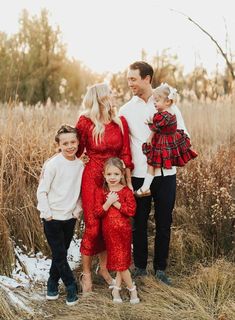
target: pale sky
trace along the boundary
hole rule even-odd
[[[235,9],[234,0],[199,0],[193,1],[185,0],[68,0],[0,0],[0,30],[10,34],[19,31],[18,17],[24,8],[34,15],[39,13],[42,8],[47,8],[50,13],[50,23],[60,26],[63,42],[67,44],[68,55],[82,61],[91,69],[98,72],[109,71],[113,72],[122,71],[131,63],[141,58],[140,52],[143,48],[150,57],[168,48],[171,54],[177,54],[180,62],[184,67],[185,72],[191,71],[195,65],[203,65],[211,72],[216,69],[216,63],[221,71],[226,64],[212,41],[194,25],[183,16],[168,9],[170,8],[183,12],[195,20],[210,33],[226,51],[226,25],[228,34],[229,44],[228,48],[235,52]]]

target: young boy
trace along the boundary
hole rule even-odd
[[[66,287],[67,294],[66,304],[70,306],[76,304],[78,300],[77,291],[77,285],[67,260],[67,251],[70,245],[72,239],[77,218],[81,210],[80,199],[81,180],[84,167],[82,161],[77,158],[76,154],[79,144],[77,132],[76,128],[64,124],[57,132],[55,139],[60,152],[45,162],[42,172],[37,192],[38,205],[37,207],[40,212],[40,217],[43,221],[45,235],[52,252],[52,262],[49,274],[49,278],[47,284],[47,293],[46,298],[49,300],[55,300],[59,298],[58,287],[60,277]]]

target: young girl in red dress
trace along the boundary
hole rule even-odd
[[[104,169],[104,176],[105,182],[104,187],[96,190],[95,199],[96,199],[95,216],[102,219],[102,230],[107,252],[107,270],[116,271],[116,283],[112,289],[113,302],[121,304],[122,300],[120,294],[122,280],[125,283],[130,293],[130,303],[134,304],[139,303],[136,287],[132,280],[130,272],[128,269],[131,263],[131,250],[132,230],[130,217],[135,215],[136,204],[133,192],[126,186],[122,182],[124,175],[124,168],[122,160],[118,158],[110,158],[105,162]]]
[[[191,144],[190,139],[184,131],[177,129],[177,121],[173,106],[177,96],[177,90],[171,87],[165,82],[155,89],[153,93],[154,103],[157,110],[153,117],[152,121],[147,121],[146,123],[152,131],[146,143],[142,144],[142,149],[147,158],[148,169],[142,187],[135,192],[136,197],[150,196],[150,185],[154,177],[161,168],[170,169],[174,166],[183,167],[188,161],[197,157],[197,153],[191,149]]]

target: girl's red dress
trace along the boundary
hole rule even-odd
[[[147,156],[147,163],[152,166],[156,168],[161,168],[170,169],[174,166],[184,166],[188,161],[197,157],[197,153],[191,149],[191,144],[190,139],[183,130],[177,130],[177,123],[176,116],[166,111],[162,111],[154,114],[152,123],[148,124],[151,131],[155,133],[152,139],[151,145],[144,143],[142,146],[143,153]]]
[[[130,217],[135,215],[136,204],[135,199],[133,193],[129,188],[125,186],[121,190],[117,192],[121,205],[120,210],[112,206],[105,212],[102,205],[106,202],[106,198],[109,191],[104,191],[104,189],[97,189],[96,194],[96,198],[95,215],[99,218],[101,217],[102,224],[102,228],[103,236],[105,241],[107,253],[107,269],[113,271],[123,271],[128,269],[131,263],[131,252],[132,230],[131,222]]]
[[[101,188],[103,185],[103,167],[106,160],[111,157],[118,157],[123,160],[126,166],[132,170],[133,169],[133,165],[131,157],[129,137],[129,131],[127,123],[124,117],[120,117],[123,125],[123,133],[118,125],[113,122],[105,125],[105,129],[102,141],[97,145],[93,138],[92,133],[94,125],[91,119],[81,115],[75,127],[78,129],[79,139],[79,149],[77,155],[78,157],[85,151],[89,158],[89,161],[86,165],[83,174],[81,190],[81,194],[83,206],[85,229],[81,244],[81,253],[85,255],[92,256],[97,254],[105,250],[105,244],[102,236],[101,221],[94,216],[94,208],[96,200],[95,195],[95,191],[97,187]]]

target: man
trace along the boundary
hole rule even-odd
[[[148,242],[147,227],[149,214],[151,210],[151,201],[154,200],[154,215],[156,227],[153,266],[156,278],[166,284],[170,284],[170,279],[166,276],[165,271],[167,265],[172,219],[172,212],[174,207],[176,191],[176,169],[174,166],[171,170],[162,168],[160,173],[154,177],[151,187],[151,196],[136,198],[137,206],[136,215],[134,219],[133,238],[133,251],[135,268],[134,272],[134,276],[143,276],[148,275],[146,271],[148,255]],[[132,183],[134,190],[138,190],[142,186],[147,169],[147,160],[142,151],[142,144],[148,139],[150,132],[149,127],[144,123],[150,119],[156,111],[153,100],[151,83],[153,75],[153,68],[147,63],[142,61],[138,61],[130,65],[127,77],[128,85],[134,95],[131,100],[120,108],[119,115],[123,115],[128,122],[130,133],[131,148],[134,165],[134,169],[132,173]],[[187,131],[181,114],[178,108],[174,105],[174,111],[177,118],[177,128]]]

